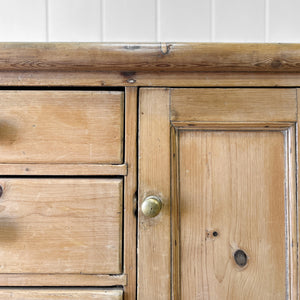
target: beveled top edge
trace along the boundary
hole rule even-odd
[[[60,71],[64,72],[89,71],[121,72],[128,74],[138,72],[263,72],[300,72],[300,44],[240,43],[0,43],[0,71]]]

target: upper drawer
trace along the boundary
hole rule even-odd
[[[124,98],[123,92],[93,91],[0,91],[0,103],[1,107],[0,116],[0,163],[109,163],[120,164],[123,159],[122,141],[123,137],[123,106]]]

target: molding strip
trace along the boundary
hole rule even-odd
[[[136,44],[106,43],[0,43],[0,71],[52,71],[69,72],[80,71],[84,72],[97,71],[103,71],[108,72],[113,71],[133,74],[137,72],[261,72],[300,72],[300,44],[260,44],[238,43],[234,44],[226,43],[151,43],[147,44],[143,43]]]

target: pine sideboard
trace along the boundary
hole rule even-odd
[[[1,43],[0,51],[0,299],[126,299],[130,300],[255,299],[299,299],[299,273],[298,174],[300,98],[300,44],[224,44],[202,43],[110,44],[100,43]]]

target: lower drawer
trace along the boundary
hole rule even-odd
[[[49,274],[122,274],[121,258],[122,247],[122,179],[73,179],[0,178],[0,184],[2,192],[0,199],[0,286],[6,275],[13,274]]]
[[[62,289],[52,288],[54,289],[46,288],[37,289],[25,288],[5,288],[0,290],[0,300],[14,299],[15,300],[42,300],[46,299],[65,300],[71,300],[75,299],[86,300],[92,299],[105,300],[119,300],[123,299],[123,291],[120,289],[84,289],[78,288],[66,289]]]

